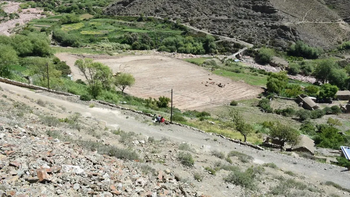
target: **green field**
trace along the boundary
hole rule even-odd
[[[267,76],[265,75],[255,73],[245,72],[238,73],[220,69],[216,69],[214,72],[214,74],[230,78],[235,81],[243,81],[248,84],[256,86],[261,86],[265,87],[267,82]]]

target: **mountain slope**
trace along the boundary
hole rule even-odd
[[[136,15],[144,14],[145,16],[168,17],[175,20],[178,19],[184,22],[201,29],[206,29],[215,34],[233,37],[255,44],[266,44],[284,47],[288,46],[290,41],[295,41],[300,39],[313,46],[317,46],[325,48],[330,48],[345,40],[349,40],[350,36],[349,24],[343,21],[346,19],[346,8],[350,8],[350,4],[341,0],[328,0],[327,4],[317,0],[310,0],[306,2],[301,0],[293,1],[289,0],[285,1],[275,0],[244,0],[234,1],[212,0],[150,0],[146,1],[138,0],[122,0],[110,5],[105,11],[109,15]],[[334,4],[334,7],[329,6]]]

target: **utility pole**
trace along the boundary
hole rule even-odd
[[[171,110],[170,123],[172,123],[173,111],[173,89],[171,89]]]
[[[47,69],[47,81],[48,79],[47,84],[47,88],[50,89],[49,78],[49,65],[50,64],[46,63]]]

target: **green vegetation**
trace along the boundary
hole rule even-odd
[[[135,82],[135,78],[130,74],[126,73],[121,73],[116,76],[115,75],[114,85],[120,89],[122,93],[124,93],[124,89],[125,91],[126,87],[128,87],[132,86]],[[161,100],[162,100],[162,98],[158,99]]]
[[[266,48],[261,48],[255,57],[255,61],[260,64],[264,64],[263,65],[270,63],[274,54],[274,51],[272,49]]]
[[[311,47],[301,41],[297,41],[296,43],[292,45],[288,51],[288,55],[292,56],[303,57],[309,59],[317,59],[321,53],[322,51],[319,49]]]
[[[254,190],[256,189],[256,183],[255,178],[256,180],[257,175],[262,173],[262,170],[257,168],[251,168],[253,167],[249,168],[245,171],[243,172],[238,169],[234,169],[228,176],[224,178],[225,181],[233,184],[238,185],[247,189]]]
[[[178,155],[178,159],[181,163],[181,164],[185,166],[192,167],[194,165],[194,161],[191,154],[190,153],[180,152]]]

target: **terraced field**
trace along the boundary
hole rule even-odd
[[[170,97],[170,90],[174,88],[174,106],[180,109],[198,109],[212,107],[227,104],[232,100],[236,100],[254,98],[263,90],[259,87],[249,85],[243,82],[235,82],[230,79],[216,75],[193,64],[173,58],[157,55],[145,55],[141,56],[124,56],[120,57],[100,56],[91,56],[96,61],[106,64],[115,72],[125,72],[130,73],[135,77],[136,81],[135,85],[130,88],[126,89],[126,92],[137,97],[146,98],[150,97],[155,98],[162,96]],[[80,57],[73,55],[61,53],[55,55],[63,61],[67,61],[67,63],[72,69],[74,80],[84,78],[74,66],[74,62]]]

